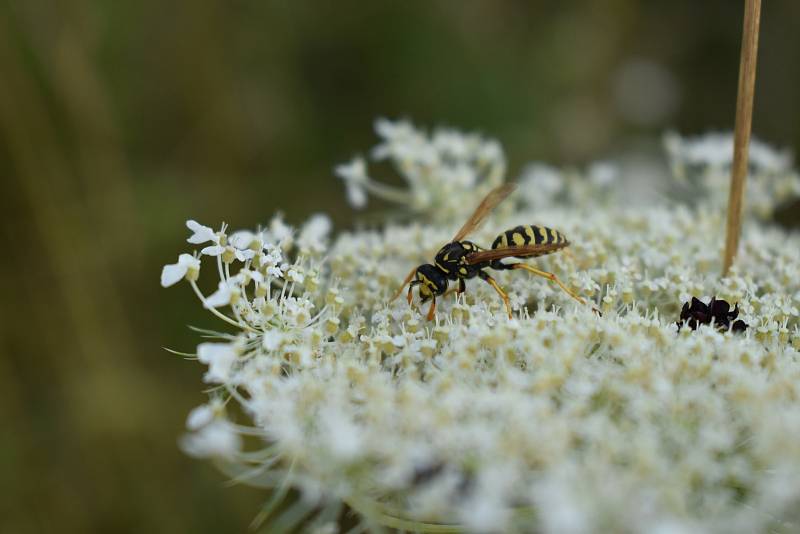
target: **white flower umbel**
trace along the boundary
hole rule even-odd
[[[213,458],[233,479],[273,490],[262,515],[277,530],[300,526],[308,531],[333,532],[343,503],[356,511],[364,527],[426,532],[797,532],[800,525],[800,237],[760,218],[746,222],[738,261],[728,278],[719,279],[724,222],[720,189],[712,187],[690,206],[670,203],[643,206],[627,202],[614,165],[590,166],[585,174],[538,166],[528,169],[517,193],[471,238],[486,247],[500,231],[521,224],[544,224],[561,230],[573,243],[568,250],[531,262],[553,273],[603,312],[601,317],[577,303],[547,280],[518,271],[492,273],[508,291],[515,313],[510,321],[494,290],[478,279],[468,281],[466,294],[440,298],[435,321],[425,321],[425,310],[389,299],[411,267],[430,261],[481,198],[481,186],[499,182],[491,174],[503,157],[499,147],[450,130],[427,137],[408,124],[380,121],[377,128],[383,140],[372,155],[389,160],[408,178],[407,206],[430,221],[345,233],[329,244],[327,219],[314,217],[297,232],[277,217],[265,230],[228,235],[191,222],[192,243],[226,249],[218,255],[181,255],[178,264],[165,267],[164,286],[185,278],[209,311],[227,323],[229,333],[203,331],[209,338],[196,349],[212,388],[209,402],[191,411],[183,446],[190,455]],[[712,296],[737,304],[749,328],[743,333],[677,326],[682,304],[694,296],[706,302]],[[683,140],[701,181],[719,165],[718,153]],[[375,192],[362,168],[339,169],[350,185]],[[216,263],[217,280],[199,285],[199,261]],[[770,167],[775,178],[797,189],[797,177],[789,168]],[[274,514],[291,488],[299,489],[303,497]]]

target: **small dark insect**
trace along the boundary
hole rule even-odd
[[[713,296],[707,305],[693,296],[691,302],[684,303],[678,323],[679,330],[684,324],[693,330],[697,329],[698,325],[703,324],[711,324],[712,320],[715,326],[720,330],[731,330],[737,332],[741,332],[747,329],[748,325],[742,320],[734,320],[739,316],[738,303],[732,311],[728,302],[724,300],[718,300]]]
[[[465,280],[478,277],[491,285],[503,300],[510,319],[513,315],[508,295],[484,269],[515,270],[521,269],[553,281],[572,298],[585,305],[586,301],[564,285],[555,274],[540,270],[523,263],[502,263],[504,258],[532,258],[556,252],[570,245],[563,234],[551,228],[533,225],[517,226],[502,233],[494,240],[490,251],[463,239],[482,225],[489,214],[516,189],[516,184],[506,184],[496,188],[489,193],[449,243],[443,246],[436,255],[433,264],[424,264],[412,270],[392,299],[396,299],[408,284],[407,301],[412,304],[414,286],[419,286],[418,293],[422,302],[432,300],[427,316],[428,321],[434,317],[437,296],[448,294],[449,281],[455,281],[459,284],[453,289],[458,293],[465,292]]]

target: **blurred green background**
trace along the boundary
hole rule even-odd
[[[691,133],[732,128],[743,2],[733,0],[418,2],[327,2],[174,0],[22,0],[0,2],[0,201],[4,250],[0,255],[0,532],[243,532],[266,496],[256,489],[223,486],[223,476],[206,463],[186,458],[176,447],[188,410],[203,401],[200,365],[166,354],[161,346],[191,351],[198,340],[184,325],[216,326],[184,285],[165,291],[158,284],[160,268],[188,248],[184,221],[189,217],[214,226],[224,219],[234,227],[253,227],[281,209],[294,224],[316,210],[329,212],[340,230],[354,220],[331,168],[373,145],[372,123],[377,116],[408,117],[422,125],[447,125],[482,131],[504,143],[513,176],[527,160],[540,159],[559,165],[576,165],[641,147],[655,147],[665,128]],[[800,1],[768,0],[764,5],[754,125],[756,135],[779,146],[800,147]]]

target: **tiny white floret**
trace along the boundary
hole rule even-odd
[[[231,344],[227,343],[214,343],[210,342],[200,344],[197,348],[197,355],[200,362],[209,365],[208,371],[204,377],[205,381],[211,383],[224,383],[230,379],[233,365],[237,358],[237,352]]]
[[[189,254],[184,253],[179,256],[178,262],[174,264],[170,264],[163,267],[160,282],[163,287],[168,287],[173,285],[185,277],[191,278],[196,280],[200,267],[200,260]]]

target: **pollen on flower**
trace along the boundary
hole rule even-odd
[[[624,172],[608,161],[570,172],[538,164],[525,168],[517,192],[470,239],[487,248],[501,231],[522,224],[545,224],[568,236],[572,246],[557,254],[526,261],[553,273],[591,305],[579,305],[550,281],[518,270],[491,273],[508,292],[514,314],[510,321],[496,291],[479,279],[467,280],[466,293],[439,298],[432,322],[418,294],[390,301],[411,268],[432,260],[487,191],[505,180],[503,149],[491,139],[450,129],[423,131],[406,121],[377,121],[379,144],[370,151],[372,165],[388,161],[408,185],[396,190],[371,178],[364,158],[335,169],[357,208],[370,194],[402,205],[415,219],[331,236],[331,221],[319,214],[295,229],[278,216],[258,231],[227,232],[188,220],[190,250],[162,270],[162,286],[185,282],[220,324],[196,349],[211,399],[190,412],[182,447],[192,456],[213,458],[234,479],[272,486],[278,496],[293,488],[301,491],[305,515],[329,513],[345,502],[368,527],[423,531],[454,525],[471,532],[561,532],[665,530],[714,532],[797,531],[800,465],[800,237],[770,223],[770,213],[800,182],[785,154],[757,144],[741,254],[729,277],[718,278],[727,189],[720,186],[729,138],[666,138],[668,153],[675,178],[696,187],[690,203],[674,197],[654,204],[630,202]],[[735,335],[737,320],[750,327]],[[692,319],[697,330],[677,326]],[[681,307],[695,295],[700,303]]]

